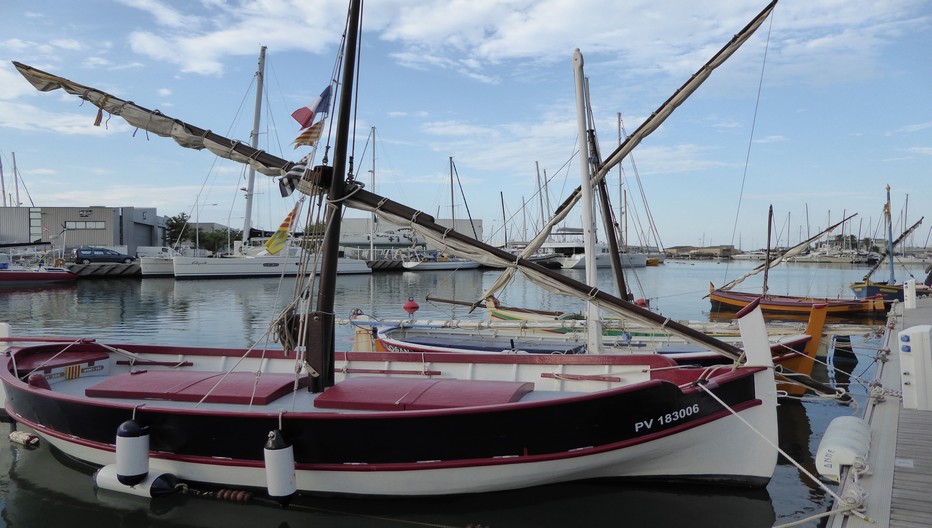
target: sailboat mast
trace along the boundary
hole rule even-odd
[[[308,388],[311,392],[320,392],[334,384],[334,311],[340,231],[342,217],[343,199],[345,194],[349,136],[352,101],[355,83],[355,64],[359,34],[361,0],[352,0],[349,6],[340,100],[334,139],[333,170],[327,203],[328,210],[326,228],[321,248],[319,284],[314,325],[309,325],[309,331],[318,330],[319,335],[308,338],[308,364],[320,375],[313,378]],[[322,166],[314,170],[326,171]]]
[[[766,296],[768,292],[768,279],[771,257],[771,230],[773,222],[773,209],[771,204],[768,211],[767,243],[766,246],[765,261],[765,265],[763,277],[762,295]]]
[[[369,223],[369,238],[370,244],[369,259],[376,260],[374,249],[374,241],[377,224],[377,218],[374,213],[370,214]],[[376,128],[371,126],[372,146],[372,164],[370,184],[373,193],[375,191],[376,141]]]
[[[16,161],[15,151],[13,154],[12,152],[13,168],[13,177],[15,193],[15,201],[11,205],[14,207],[20,207],[21,205],[19,193],[19,176]]]
[[[891,209],[890,188],[889,183],[886,187],[886,203],[884,207],[884,214],[887,225],[888,248],[889,270],[889,274],[888,285],[893,286],[895,283],[894,269],[895,265],[894,260],[894,244],[892,234],[892,222]]]
[[[451,229],[456,229],[455,220],[455,210],[454,177],[453,159],[451,155],[449,158],[450,180],[451,209]]]
[[[505,207],[503,195],[503,192],[500,191],[500,199],[502,211],[502,218],[503,222],[502,226],[503,236],[504,240],[503,247],[507,248],[508,244],[507,227],[507,220],[505,211]]]
[[[267,47],[261,45],[258,63],[256,79],[256,89],[255,104],[253,126],[250,136],[250,145],[254,148],[258,148],[259,131],[261,115],[261,108],[263,87],[265,56]],[[250,164],[247,174],[244,221],[242,239],[244,246],[248,242],[252,226],[251,217],[255,180],[255,169]]]
[[[0,158],[0,194],[2,194],[2,203],[5,208],[7,204],[6,197],[5,182],[3,173],[2,158]]]
[[[589,157],[589,145],[587,127],[587,117],[585,97],[585,79],[583,70],[584,62],[582,53],[576,48],[573,55],[573,61],[576,97],[577,122],[579,142],[579,166],[581,181],[584,247],[586,263],[586,283],[594,288],[597,284],[596,247],[596,229],[593,215],[594,201],[594,194],[591,182],[591,177]],[[587,303],[587,344],[589,353],[599,353],[601,349],[601,339],[602,327],[598,307],[593,303]]]

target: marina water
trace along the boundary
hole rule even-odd
[[[9,442],[0,447],[0,524],[11,527],[66,526],[70,528],[141,527],[247,527],[464,526],[618,526],[763,527],[787,523],[824,512],[831,503],[823,491],[781,456],[774,476],[767,489],[750,491],[703,486],[586,482],[483,495],[416,499],[353,499],[330,497],[300,497],[286,509],[256,501],[243,505],[192,493],[152,501],[94,489],[90,468],[79,466],[43,445],[33,451]],[[0,319],[10,323],[14,335],[92,337],[104,342],[246,347],[271,339],[267,332],[269,322],[292,297],[294,279],[259,279],[192,281],[120,278],[79,280],[74,286],[0,291]],[[356,308],[373,317],[392,319],[408,318],[402,307],[410,297],[420,304],[417,319],[480,319],[486,315],[482,309],[470,314],[467,307],[425,300],[429,297],[473,301],[499,276],[495,270],[466,270],[457,272],[391,272],[337,277],[336,317],[345,321]],[[718,321],[705,297],[711,281],[719,286],[751,269],[756,262],[668,261],[660,266],[629,270],[628,286],[637,298],[648,298],[653,309],[675,320]],[[813,454],[828,423],[836,416],[855,414],[856,409],[829,400],[782,404],[779,409],[780,448],[814,474]],[[795,265],[789,264],[769,272],[769,293],[851,298],[847,285],[865,275],[866,267]],[[504,305],[571,311],[584,310],[584,302],[556,296],[517,276],[498,297]],[[864,335],[851,338],[857,361],[836,366],[855,373],[850,391],[864,401],[859,379],[868,379],[879,340],[872,335],[884,321],[868,321]],[[821,366],[815,376],[825,383],[848,383],[848,373]],[[344,322],[337,327],[337,349],[351,349],[353,329]],[[735,289],[759,292],[763,280],[758,274]],[[610,270],[600,271],[600,287],[612,292]],[[561,272],[583,281],[581,269]],[[0,430],[6,436],[11,425],[2,423]],[[818,526],[817,520],[803,526]]]

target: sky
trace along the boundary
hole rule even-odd
[[[482,219],[485,238],[498,243],[532,236],[544,210],[553,211],[580,182],[572,54],[581,49],[601,152],[607,156],[619,143],[619,121],[630,134],[766,5],[766,1],[694,0],[370,0],[364,8],[354,145],[355,175],[378,193],[435,216]],[[843,234],[879,237],[886,185],[890,184],[895,232],[926,217],[910,243],[925,247],[932,232],[932,61],[932,4],[924,0],[782,0],[760,30],[628,157],[608,179],[614,207],[626,202],[625,233],[631,244],[659,238],[663,246],[731,244],[746,250],[766,247],[768,207],[773,206],[772,245],[792,244],[855,212]],[[39,207],[68,206],[156,207],[160,215],[188,214],[197,221],[242,226],[246,170],[240,165],[135,129],[115,116],[95,128],[96,108],[60,91],[38,93],[11,65],[14,60],[98,89],[228,137],[249,141],[255,102],[255,74],[260,46],[268,46],[259,148],[298,161],[308,150],[290,146],[300,127],[289,114],[314,99],[333,78],[346,9],[346,0],[89,0],[0,2],[0,148],[7,202]],[[274,230],[292,207],[296,197],[282,198],[273,179],[257,174],[253,225]],[[581,226],[581,211],[572,212],[564,225]],[[13,154],[21,185],[13,183]],[[537,182],[547,177],[545,195]],[[649,235],[651,218],[658,235]]]

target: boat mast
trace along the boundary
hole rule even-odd
[[[17,167],[16,160],[15,152],[12,153],[13,167],[13,177],[15,193],[15,201],[10,205],[14,207],[19,207],[22,205],[20,201],[19,190],[19,176]]]
[[[895,285],[894,266],[894,244],[892,234],[892,220],[891,211],[890,186],[888,183],[886,189],[886,202],[884,208],[884,214],[887,225],[888,251],[889,269],[889,274],[888,285]]]
[[[369,238],[370,244],[369,259],[376,260],[374,252],[374,240],[377,229],[377,219],[376,215],[370,213],[369,220]],[[376,145],[376,128],[371,126],[372,146],[372,165],[370,183],[373,192],[375,192],[375,185]]]
[[[502,191],[500,191],[500,199],[502,210],[502,217],[503,221],[502,228],[504,242],[503,247],[508,248],[507,225],[507,219],[506,217],[504,200]]]
[[[454,186],[454,178],[453,159],[451,155],[449,158],[450,182],[451,208],[451,229],[456,229],[455,220],[455,209]]]
[[[591,180],[585,94],[585,79],[583,69],[584,61],[580,49],[576,48],[573,55],[573,62],[576,96],[577,122],[579,142],[579,166],[581,181],[584,247],[586,263],[586,284],[596,288],[597,280],[596,252],[595,247],[596,229],[593,216],[594,198]],[[602,324],[598,308],[593,302],[587,302],[587,346],[589,353],[599,353],[601,349]]]
[[[770,204],[768,212],[768,221],[765,260],[765,265],[763,279],[762,295],[766,296],[768,292],[768,279],[771,257],[771,231],[773,212],[772,204],[771,206]]]
[[[260,124],[263,87],[265,56],[267,47],[261,45],[258,63],[256,78],[256,89],[255,104],[253,126],[250,136],[250,145],[254,148],[258,148],[259,130]],[[242,236],[242,240],[244,247],[249,239],[252,226],[251,219],[252,203],[254,191],[255,174],[256,170],[249,164],[246,188],[245,203],[244,224]]]
[[[355,64],[359,34],[360,8],[361,0],[352,0],[349,6],[340,100],[334,142],[332,174],[327,203],[328,210],[326,228],[321,247],[320,269],[316,313],[310,314],[312,324],[308,324],[307,359],[309,366],[317,372],[318,376],[312,376],[308,391],[320,392],[334,384],[334,311],[340,231],[348,161],[348,143],[354,87]],[[315,167],[315,172],[325,172],[327,167]]]
[[[3,205],[5,208],[7,204],[6,197],[6,193],[4,179],[2,161],[2,157],[0,157],[0,194],[2,194]]]

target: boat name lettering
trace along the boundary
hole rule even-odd
[[[387,343],[382,343],[389,352],[402,353],[410,353],[415,351],[405,347],[402,347]]]
[[[634,426],[635,432],[639,432],[642,430],[648,430],[652,428],[655,422],[659,425],[667,425],[691,416],[698,414],[700,409],[698,404],[691,405],[666,414],[660,415],[658,417],[636,422]]]

